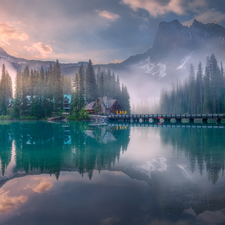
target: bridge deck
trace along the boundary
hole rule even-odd
[[[151,119],[156,120],[163,119],[167,121],[167,120],[174,119],[178,120],[185,119],[193,120],[196,119],[201,119],[205,120],[210,119],[215,119],[220,120],[224,118],[225,120],[225,114],[134,114],[130,115],[109,115],[107,116],[108,120],[119,120],[130,119],[134,120],[141,119]]]

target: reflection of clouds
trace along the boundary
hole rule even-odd
[[[15,208],[21,204],[26,202],[28,198],[27,197],[22,195],[18,196],[14,196],[12,197],[8,195],[9,191],[5,192],[4,191],[0,191],[0,214],[4,213],[8,213],[14,208]]]
[[[44,177],[38,177],[40,178],[35,178],[32,180],[38,181],[38,184],[31,184],[33,185],[28,184],[27,187],[23,188],[26,190],[27,189],[32,189],[34,192],[41,193],[45,191],[46,191],[50,190],[53,184]]]
[[[125,175],[123,172],[119,171],[113,171],[112,173],[115,175]]]
[[[49,191],[47,190],[51,189],[52,185],[53,184],[48,181],[41,181],[41,183],[39,183],[36,187],[32,189],[34,192],[41,193],[45,191]]]
[[[101,224],[106,225],[114,225],[112,224],[116,223],[120,221],[120,218],[116,217],[111,217],[101,220]]]

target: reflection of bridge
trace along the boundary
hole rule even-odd
[[[130,126],[131,127],[163,127],[178,128],[176,127],[183,128],[225,128],[225,123],[224,125],[220,125],[216,124],[217,125],[203,124],[196,124],[192,123],[186,124],[180,124],[163,123],[133,123],[119,122],[120,121],[116,122],[109,123],[106,125],[111,126],[120,127],[121,129],[125,129],[125,128]]]
[[[183,123],[188,123],[193,121],[195,123],[203,123],[203,121],[207,121],[209,123],[219,123],[217,122],[225,123],[225,114],[150,114],[144,115],[139,114],[137,115],[108,115],[107,117],[109,121],[119,121],[132,122],[130,123],[137,122],[141,123],[146,122],[150,123],[157,122],[161,122],[159,123],[167,122],[176,123],[174,122],[180,121]]]

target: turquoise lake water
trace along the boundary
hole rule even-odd
[[[81,122],[58,123],[36,122],[0,122],[0,225],[25,225],[50,224],[59,225],[63,224],[92,225],[125,225],[136,224],[152,225],[180,224],[184,225],[195,224],[225,224],[225,177],[224,173],[225,161],[225,129],[216,127],[209,128],[193,127],[155,127],[103,126]]]

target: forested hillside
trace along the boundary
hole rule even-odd
[[[164,90],[161,92],[160,103],[160,112],[163,113],[225,113],[225,81],[223,68],[222,63],[219,67],[216,57],[213,53],[211,56],[206,58],[206,66],[203,72],[202,62],[199,62],[196,75],[193,65],[190,66],[189,76],[182,84],[177,81],[177,84],[172,86],[171,90]]]

